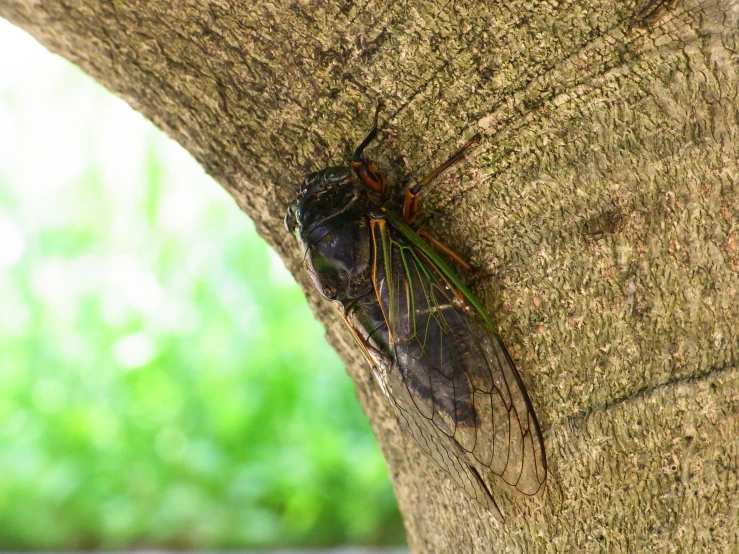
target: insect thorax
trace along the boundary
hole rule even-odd
[[[306,187],[294,206],[296,233],[305,253],[305,266],[317,290],[326,298],[338,301],[345,305],[371,292],[372,288],[370,269],[372,259],[371,238],[369,226],[370,214],[374,211],[365,186],[359,181],[350,177],[338,182],[330,182],[324,174],[330,171],[336,174],[338,168],[329,168],[306,179]]]
[[[367,216],[360,216],[329,230],[324,235],[309,241],[306,245],[307,249],[305,264],[315,287],[327,299],[338,301],[345,305],[372,292],[372,285],[370,272],[372,255],[368,220]]]

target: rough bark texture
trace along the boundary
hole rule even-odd
[[[401,2],[296,0],[261,3],[199,0],[0,0],[0,14],[27,30],[50,49],[74,61],[183,144],[229,190],[305,286],[298,249],[281,225],[284,208],[305,172],[341,161],[367,129],[376,99],[386,102],[380,143],[369,152],[390,183],[405,184],[450,153],[462,138],[481,130],[485,139],[472,158],[428,191],[421,220],[425,227],[493,275],[472,285],[495,318],[523,376],[544,429],[550,465],[550,483],[544,498],[507,504],[508,522],[500,524],[455,488],[400,430],[363,361],[331,309],[307,287],[307,295],[348,367],[387,458],[413,552],[566,551],[739,551],[739,222],[738,4],[729,0],[484,2],[470,0]]]

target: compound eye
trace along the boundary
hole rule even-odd
[[[330,167],[324,170],[324,178],[328,184],[333,184],[341,182],[345,180],[351,176],[351,170],[347,167]]]
[[[319,172],[313,172],[308,174],[302,182],[299,189],[299,194],[304,195],[312,185],[315,182],[316,178],[319,174]]]
[[[294,231],[296,221],[295,218],[295,208],[294,204],[289,204],[284,220],[285,227],[288,232],[292,234]]]

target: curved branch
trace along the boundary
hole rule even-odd
[[[651,550],[728,551],[737,548],[739,360],[739,230],[737,90],[737,5],[729,0],[602,3],[591,0],[513,5],[472,2],[317,2],[235,3],[214,1],[0,0],[0,14],[27,30],[50,49],[74,61],[179,141],[228,189],[300,279],[347,365],[388,461],[414,552]],[[284,208],[304,173],[344,159],[367,127],[378,96],[389,106],[380,144],[370,154],[391,184],[407,183],[440,161],[460,135],[484,134],[478,157],[425,191],[420,220],[440,238],[494,276],[474,287],[493,315],[519,367],[544,428],[551,471],[548,491],[542,500],[510,502],[508,523],[500,525],[452,485],[400,430],[338,317],[312,293],[300,269],[300,254],[281,224]]]

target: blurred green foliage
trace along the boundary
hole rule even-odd
[[[0,60],[0,549],[118,548],[132,546],[224,548],[294,544],[401,543],[402,528],[382,457],[339,359],[328,346],[297,285],[232,200],[183,151],[126,106],[61,59],[49,55],[24,34],[0,20],[0,50],[14,53]]]

